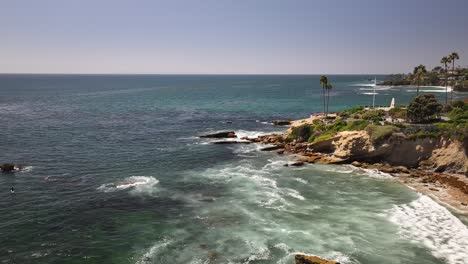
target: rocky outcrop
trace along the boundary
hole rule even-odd
[[[220,132],[204,135],[200,136],[200,138],[237,138],[237,136],[234,131],[230,131],[226,132]]]
[[[276,120],[272,121],[273,126],[274,125],[281,126],[291,125],[291,120]]]
[[[320,258],[316,256],[309,256],[301,254],[296,254],[295,257],[295,263],[298,264],[339,264],[341,263],[337,262]]]
[[[345,131],[339,133],[332,138],[315,143],[308,146],[311,151],[316,152],[331,154],[335,157],[347,162],[358,161],[371,163],[384,162],[393,165],[400,165],[408,167],[417,167],[421,161],[425,160],[431,157],[433,150],[439,146],[439,140],[434,138],[414,139],[409,139],[402,135],[396,134],[383,142],[376,144],[371,142],[369,134],[365,131]]]
[[[431,137],[413,139],[406,136],[402,133],[394,133],[389,137],[378,142],[372,142],[370,135],[367,131],[362,130],[358,131],[346,131],[340,132],[328,139],[313,143],[291,141],[288,137],[288,134],[277,134],[262,136],[257,138],[247,139],[251,142],[275,145],[261,149],[263,151],[270,151],[277,150],[281,153],[290,153],[302,155],[304,157],[300,161],[307,163],[340,164],[356,162],[366,164],[375,164],[375,169],[390,173],[407,173],[408,168],[419,168],[439,172],[462,174],[468,175],[468,160],[466,150],[468,144],[468,140],[461,142]]]

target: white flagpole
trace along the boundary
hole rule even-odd
[[[374,82],[373,97],[373,104],[372,105],[374,109],[375,107],[375,96],[376,92],[375,94],[376,80],[376,76]]]

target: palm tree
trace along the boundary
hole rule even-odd
[[[452,70],[454,73],[455,69],[455,61],[459,59],[459,57],[458,53],[454,52],[452,52],[449,56],[450,59],[452,63]]]
[[[456,83],[455,82],[455,61],[460,58],[459,57],[458,53],[454,52],[452,52],[449,56],[449,58],[452,63],[452,70],[453,80],[451,90],[451,99],[449,100],[453,101],[453,93],[454,87]]]
[[[323,75],[320,78],[320,83],[322,86],[322,92],[323,106],[323,110],[324,118],[326,114],[325,109],[325,93],[326,87],[328,83],[328,79],[327,76]]]
[[[330,90],[334,87],[329,83],[327,83],[326,87],[327,95],[326,110],[326,116],[328,115],[329,111],[329,106]]]
[[[417,96],[419,96],[419,90],[421,82],[423,82],[425,77],[425,75],[427,72],[426,68],[424,65],[420,65],[416,67],[415,66],[413,73],[413,77],[417,84]]]
[[[445,56],[441,59],[440,63],[444,65],[445,73],[445,86],[446,100],[446,106],[448,103],[448,73],[447,66],[450,61],[451,60],[447,57]]]

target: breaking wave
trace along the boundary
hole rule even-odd
[[[431,250],[431,253],[436,257],[444,260],[450,264],[464,264],[468,257],[468,229],[463,223],[446,209],[428,197],[420,194],[419,198],[408,204],[396,206],[390,210],[390,220],[399,226],[400,231],[400,235],[404,238],[419,242]]]

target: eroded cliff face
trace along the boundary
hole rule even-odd
[[[433,168],[437,172],[448,172],[455,173],[464,174],[468,177],[468,159],[466,154],[466,150],[464,144],[458,141],[453,141],[441,140],[439,147],[434,149],[430,158],[420,164],[423,166],[427,166]]]
[[[403,135],[396,133],[389,138],[377,144],[371,142],[369,134],[365,131],[347,131],[338,133],[335,137],[324,141],[309,145],[310,151],[327,153],[349,162],[356,161],[374,163],[379,162],[386,163],[397,166],[416,167],[423,165],[438,172],[467,173],[468,161],[464,144],[458,141],[453,141],[434,138],[410,139]]]

